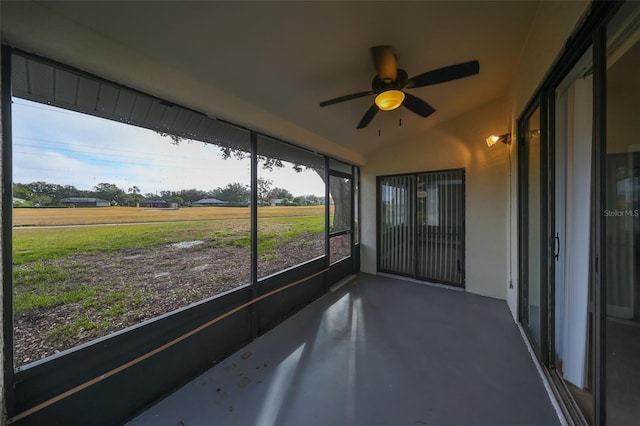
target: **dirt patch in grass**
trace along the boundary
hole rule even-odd
[[[68,255],[55,260],[39,262],[37,266],[30,263],[14,266],[14,274],[25,274],[15,287],[14,298],[16,309],[14,330],[16,366],[24,365],[111,333],[243,285],[250,281],[250,254],[245,245],[234,245],[232,240],[222,244],[218,240],[206,240],[197,244],[171,245],[127,249],[111,252],[97,252]],[[281,242],[275,247],[260,255],[258,268],[262,277],[308,260],[322,254],[324,250],[324,237],[322,233],[306,232]],[[40,274],[30,281],[26,275],[38,270]],[[45,283],[47,276],[53,278]]]

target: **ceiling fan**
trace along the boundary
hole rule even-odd
[[[479,62],[475,60],[448,66],[429,71],[410,78],[406,71],[397,67],[397,57],[392,46],[373,46],[371,50],[374,64],[378,74],[373,78],[370,91],[360,92],[342,96],[321,102],[320,107],[327,106],[371,95],[376,95],[374,103],[364,115],[358,125],[358,129],[366,127],[372,120],[379,110],[387,111],[396,109],[402,105],[411,111],[422,117],[426,117],[435,112],[434,108],[421,99],[403,90],[438,84],[478,74],[479,70]]]

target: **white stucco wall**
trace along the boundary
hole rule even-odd
[[[401,140],[368,156],[366,164],[362,169],[362,271],[376,274],[376,176],[389,174],[458,168],[466,169],[466,291],[507,300],[513,315],[517,316],[518,273],[517,210],[517,147],[515,141],[509,146],[497,145],[489,149],[483,140],[490,134],[511,131],[515,138],[516,121],[562,52],[567,41],[587,12],[590,1],[572,1],[568,2],[540,2],[519,61],[515,78],[507,96],[440,125],[411,140]]]
[[[413,139],[401,141],[378,151],[367,158],[367,163],[362,169],[362,271],[376,274],[376,176],[400,173],[431,171],[464,167],[466,180],[465,193],[466,213],[466,289],[470,292],[502,299],[506,298],[507,227],[508,161],[508,147],[502,144],[488,148],[484,140],[490,134],[507,132],[509,124],[508,108],[504,99],[500,99],[438,126]]]

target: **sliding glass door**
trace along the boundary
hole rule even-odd
[[[593,49],[589,48],[573,67],[555,91],[555,136],[554,140],[555,166],[554,198],[555,206],[552,212],[555,226],[554,255],[551,266],[555,266],[555,273],[551,276],[550,289],[553,311],[551,317],[553,334],[550,340],[551,354],[550,365],[556,374],[552,375],[576,402],[584,419],[591,424],[593,419],[593,371],[591,367],[593,359],[593,310],[589,308],[593,301],[593,280],[590,273],[591,265],[591,232],[593,121]]]
[[[605,398],[606,425],[638,424],[640,417],[640,138],[640,32],[640,4],[631,1],[621,9],[607,27],[606,58],[606,149],[604,153],[604,208],[602,212],[604,224],[603,240],[604,244],[605,287],[604,320],[605,364],[604,369],[606,385]]]
[[[449,170],[444,171],[405,175],[378,177],[378,206],[379,212],[378,271],[407,276],[425,281],[443,283],[464,287],[464,170]]]
[[[519,187],[520,321],[540,361],[552,379],[550,384],[565,415],[577,424],[610,425],[638,424],[640,414],[640,140],[640,4],[636,2],[593,2],[589,18],[571,40],[564,54],[518,121]]]
[[[463,174],[461,170],[436,173],[417,175],[417,192],[416,203],[417,219],[416,223],[417,231],[417,239],[416,243],[417,255],[416,260],[417,276],[422,279],[462,285],[462,274],[464,222],[464,197]]]

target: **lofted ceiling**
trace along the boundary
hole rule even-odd
[[[98,59],[108,43],[149,60],[147,69],[137,69],[128,76],[130,54],[110,54],[109,61],[120,70],[118,82],[136,87],[148,76],[158,73],[158,66],[198,82],[199,87],[209,87],[236,99],[234,103],[223,102],[222,97],[204,99],[198,91],[189,92],[167,80],[156,94],[208,114],[264,131],[278,137],[314,147],[313,139],[323,140],[342,148],[343,157],[361,163],[380,146],[415,137],[429,128],[507,94],[537,7],[537,2],[518,1],[330,2],[250,2],[188,1],[64,2],[38,2],[39,22],[45,23],[41,16],[54,15],[59,32],[60,22],[68,22],[96,37],[95,58],[85,55],[70,63],[101,75]],[[320,101],[351,93],[369,90],[375,71],[370,54],[370,46],[387,44],[395,47],[399,67],[405,69],[410,77],[440,67],[476,59],[480,61],[480,73],[475,76],[434,86],[412,89],[411,93],[423,99],[437,109],[429,118],[421,118],[405,109],[379,113],[366,129],[356,129],[357,124],[374,100],[371,96],[321,108]],[[55,34],[36,48],[29,39],[33,27],[23,15],[26,9],[3,2],[2,25],[4,39],[12,44],[61,61],[68,59],[57,54]],[[300,139],[300,128],[309,136],[310,143]]]

